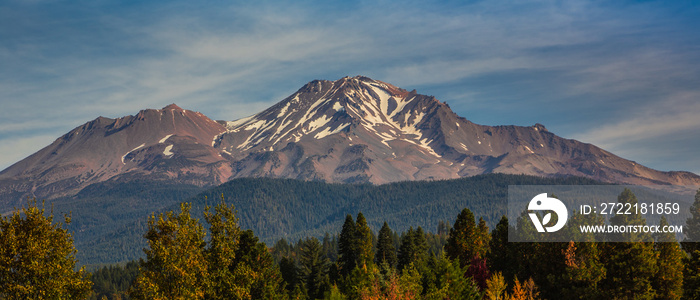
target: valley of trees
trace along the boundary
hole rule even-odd
[[[260,241],[252,230],[242,230],[233,206],[221,200],[217,206],[204,208],[203,220],[193,217],[191,204],[181,203],[180,209],[151,215],[144,237],[147,243],[144,259],[124,265],[105,267],[88,276],[82,269],[76,271],[71,236],[35,205],[2,220],[0,238],[2,253],[0,260],[0,299],[51,299],[70,298],[111,299],[696,299],[700,296],[700,194],[698,190],[685,231],[687,239],[679,244],[673,234],[636,234],[629,239],[636,242],[614,243],[580,242],[558,243],[508,243],[508,230],[528,230],[529,222],[519,222],[514,229],[503,216],[493,229],[469,208],[459,210],[452,222],[438,224],[435,234],[417,226],[397,234],[386,222],[377,233],[373,232],[363,214],[346,215],[342,226],[320,240],[314,237],[301,238],[293,243],[281,238],[270,248]],[[611,224],[643,224],[647,221],[636,214],[611,218]],[[637,203],[632,191],[626,190],[617,197],[619,203]],[[37,243],[37,237],[52,237],[52,243]],[[92,294],[88,296],[90,281],[94,282]],[[592,221],[574,218],[572,222]]]

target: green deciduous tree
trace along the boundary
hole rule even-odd
[[[153,215],[149,220],[149,230],[145,236],[148,241],[149,248],[145,249],[146,260],[141,263],[140,273],[131,289],[131,296],[135,299],[287,299],[283,277],[266,247],[250,230],[244,231],[240,230],[233,206],[228,206],[223,201],[215,207],[213,213],[207,206],[204,216],[209,225],[211,237],[207,245],[204,230],[198,219],[192,218],[190,214],[190,205],[186,203],[181,204],[181,212],[177,214],[170,212],[157,216]]]
[[[148,248],[144,249],[146,260],[142,262],[141,271],[132,288],[131,297],[135,299],[203,299],[207,288],[209,275],[204,251],[205,247],[204,239],[205,235],[204,229],[197,219],[191,218],[190,213],[191,205],[184,203],[181,206],[181,212],[177,214],[170,212],[157,216],[153,215],[149,218],[148,225],[149,229],[145,236],[148,241]]]
[[[20,211],[15,211],[12,215],[4,217],[0,220],[0,299],[83,299],[89,295],[92,284],[86,277],[84,269],[75,270],[76,260],[72,237],[60,222],[54,223],[52,212],[46,217],[44,208],[38,206],[36,200],[32,200]],[[65,216],[64,221],[66,225],[70,223],[70,217]]]
[[[506,282],[504,278],[500,272],[494,272],[491,276],[487,281],[487,286],[484,292],[484,299],[489,300],[506,300],[510,298],[507,292],[507,286]]]
[[[241,230],[237,224],[237,220],[233,208],[221,203],[214,208],[214,212],[211,212],[208,207],[204,213],[205,220],[210,224],[209,230],[211,234],[211,238],[208,246],[205,251],[206,260],[209,267],[208,272],[208,285],[206,291],[206,297],[209,299],[239,299],[249,297],[249,287],[252,283],[252,270],[246,269],[246,265],[242,265],[237,268],[237,262],[240,258],[236,255],[240,245]]]

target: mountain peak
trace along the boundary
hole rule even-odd
[[[542,124],[538,123],[537,123],[531,127],[535,128],[533,129],[544,132],[548,132],[547,128]]]
[[[362,131],[383,147],[391,148],[389,141],[400,140],[416,145],[431,154],[436,152],[427,144],[430,139],[426,139],[430,128],[436,126],[425,122],[439,111],[445,111],[447,115],[455,115],[448,107],[444,107],[433,97],[410,92],[387,83],[364,76],[342,77],[336,81],[318,80],[310,81],[295,93],[261,113],[247,118],[227,123],[228,130],[238,136],[247,136],[243,140],[223,142],[225,149],[228,153],[235,149],[257,151],[282,148],[290,142],[299,142],[303,139],[317,140],[332,136],[342,138],[350,132],[355,135]]]
[[[169,105],[168,105],[161,110],[181,110],[179,111],[183,110],[182,108],[177,105],[173,103]]]

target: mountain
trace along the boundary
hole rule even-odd
[[[539,123],[531,127],[511,126],[488,126],[475,124],[455,114],[448,105],[432,97],[401,89],[390,84],[359,76],[335,81],[312,81],[292,95],[261,113],[233,122],[226,122],[227,131],[217,138],[215,144],[234,164],[234,177],[277,177],[320,180],[331,182],[369,182],[378,184],[397,181],[456,178],[488,173],[523,174],[545,176],[583,176],[603,181],[637,184],[700,184],[700,176],[687,172],[660,172],[619,157],[593,145],[556,136]]]
[[[225,182],[230,175],[230,163],[218,155],[217,150],[211,147],[213,138],[226,130],[222,125],[197,112],[185,110],[173,104],[159,110],[149,109],[141,111],[136,115],[113,119],[100,117],[74,129],[61,137],[48,146],[6,169],[0,173],[0,195],[12,195],[18,200],[27,196],[42,198],[52,198],[74,194],[91,184],[106,181],[132,180],[146,177],[152,180],[174,180],[180,183],[199,185],[210,185]]]
[[[100,117],[71,131],[40,151],[0,172],[0,206],[7,207],[25,197],[51,198],[74,195],[87,186],[101,182],[126,182],[136,180],[164,181],[200,186],[214,186],[234,178],[249,177],[289,178],[344,183],[382,183],[416,180],[450,179],[489,173],[524,174],[542,176],[582,176],[606,182],[637,184],[661,184],[700,185],[700,176],[687,172],[660,172],[619,157],[593,145],[557,136],[538,123],[531,127],[511,126],[488,126],[475,124],[455,114],[448,105],[431,96],[426,96],[359,75],[333,81],[317,80],[310,82],[286,99],[255,115],[235,121],[213,121],[200,113],[183,109],[173,104],[159,110],[151,109],[140,111],[137,115],[114,119]]]

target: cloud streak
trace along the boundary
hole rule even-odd
[[[661,137],[681,134],[700,141],[700,130],[691,115],[700,113],[697,103],[700,59],[700,37],[691,29],[698,25],[697,9],[682,3],[570,2],[524,1],[509,5],[493,2],[443,2],[426,4],[389,1],[348,3],[341,7],[322,2],[246,4],[237,2],[202,5],[186,2],[124,4],[108,1],[99,3],[64,5],[7,2],[0,5],[0,94],[0,142],[26,146],[4,148],[0,169],[8,166],[11,159],[25,156],[51,141],[37,136],[59,135],[97,116],[119,117],[146,108],[159,108],[171,103],[202,112],[212,118],[230,120],[253,114],[290,94],[311,79],[337,79],[344,76],[365,75],[448,101],[457,113],[479,123],[531,125],[539,121],[561,136],[581,138],[661,169],[676,169],[689,166],[675,157],[692,158],[695,144],[685,141],[669,140],[669,151],[644,152],[639,145],[652,145]],[[700,168],[694,161],[690,168],[698,172]]]

